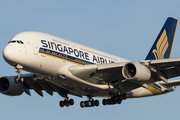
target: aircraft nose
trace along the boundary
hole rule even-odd
[[[13,49],[11,45],[7,45],[4,49],[3,52],[3,56],[6,62],[9,62],[7,63],[12,64],[14,61],[15,63],[15,60],[13,56]]]

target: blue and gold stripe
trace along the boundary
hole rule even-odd
[[[154,83],[150,84],[148,84],[147,90],[148,90],[154,95],[163,94],[167,92],[163,91],[162,91],[161,87]]]
[[[55,57],[63,60],[77,64],[82,65],[94,64],[94,63],[84,60],[74,57],[71,56],[66,54],[51,50],[43,48],[40,48],[39,51],[39,53],[51,56],[51,57]]]

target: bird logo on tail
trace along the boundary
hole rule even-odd
[[[168,41],[168,39],[165,28],[164,30],[156,45],[156,49],[153,49],[152,53],[153,53],[156,59],[164,59],[164,55],[167,50],[168,46],[169,46]]]

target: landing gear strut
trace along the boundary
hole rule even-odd
[[[60,101],[59,103],[60,107],[65,107],[63,106],[69,107],[70,105],[74,105],[74,101],[75,100],[71,99],[69,101],[67,96],[66,99],[64,101]]]
[[[15,68],[17,69],[16,73],[18,73],[17,79],[16,77],[15,79],[15,83],[18,83],[20,80],[20,82],[24,82],[24,80],[25,79],[21,78],[21,71],[23,68],[24,67],[18,64]]]
[[[107,99],[103,99],[102,101],[103,105],[108,105],[121,104],[122,100],[126,100],[127,98],[127,96],[124,92],[122,95],[118,95],[116,96],[112,95],[111,98]]]
[[[97,100],[93,100],[90,96],[88,101],[81,101],[80,104],[81,108],[88,107],[100,106],[99,105],[99,101]]]

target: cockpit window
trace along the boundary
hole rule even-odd
[[[11,41],[7,42],[9,43],[13,43],[24,44],[21,40],[13,40]]]
[[[16,43],[16,41],[11,41],[11,43]]]
[[[20,44],[24,44],[21,40],[20,43]]]

